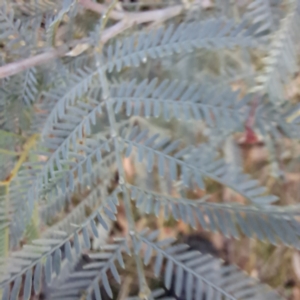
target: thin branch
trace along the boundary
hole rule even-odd
[[[120,21],[112,26],[103,31],[101,38],[102,45],[103,44],[104,44],[112,38],[120,33],[124,31],[132,26],[132,23],[127,21],[125,18],[124,20]]]
[[[167,18],[171,18],[176,16],[182,12],[183,8],[182,4],[162,9],[154,10],[143,12],[136,12],[134,13],[114,10],[109,14],[109,18],[116,20],[122,20],[126,19],[131,22],[137,24],[156,21]],[[90,0],[79,0],[79,3],[87,9],[91,10],[100,14],[107,11],[107,6],[99,3],[94,2]]]
[[[68,45],[63,45],[59,47],[50,49],[50,50],[44,53],[24,59],[15,62],[9,63],[1,67],[0,68],[0,78],[8,77],[19,73],[23,71],[32,67],[46,63],[56,58],[64,56],[70,49],[79,45],[80,44],[86,43],[90,40],[87,38],[83,38],[83,39],[71,41]]]
[[[64,46],[60,47],[56,49],[51,49],[50,51],[31,57],[4,65],[4,66],[0,67],[0,78],[3,78],[14,75],[32,67],[42,64],[58,57],[63,56],[67,51],[68,49],[65,44]]]
[[[135,24],[138,24],[150,22],[156,22],[174,17],[180,14],[184,8],[181,4],[174,6],[162,9],[143,12],[132,13],[126,12],[121,12],[114,10],[110,11],[109,17],[115,20],[119,20],[119,22],[103,31],[101,39],[103,44],[118,34],[129,28]],[[5,66],[0,67],[0,78],[12,76],[32,67],[46,63],[52,60],[65,55],[70,51],[70,47],[82,44],[82,40],[72,41],[70,45],[63,45],[60,47],[54,49],[54,48],[44,53],[4,65]],[[89,9],[99,13],[104,13],[108,8],[104,5],[93,2],[90,0],[79,0],[79,3],[87,9]]]
[[[78,3],[82,5],[85,8],[91,10],[100,14],[104,13],[107,11],[108,7],[105,5],[91,1],[87,0],[79,0]],[[109,18],[113,19],[114,20],[120,20],[124,18],[124,12],[119,12],[115,10],[112,10],[109,14]]]

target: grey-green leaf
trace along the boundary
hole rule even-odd
[[[173,270],[174,263],[173,262],[170,258],[167,262],[165,273],[164,282],[166,288],[169,289],[170,289],[172,280]]]
[[[65,244],[64,248],[65,254],[65,255],[70,263],[71,263],[73,259],[71,250],[71,246],[69,241],[68,240]]]
[[[22,279],[22,276],[18,276],[14,283],[11,293],[10,300],[17,300],[19,295]]]
[[[123,260],[122,253],[123,252],[119,251],[117,253],[117,259],[120,265],[123,269],[125,269],[125,265]]]
[[[121,279],[114,263],[115,262],[111,262],[110,265],[110,269],[112,273],[112,274],[115,279],[119,284],[121,283]]]
[[[91,228],[94,236],[97,238],[99,237],[98,231],[94,220],[92,219],[90,222]]]
[[[154,273],[155,277],[158,277],[159,276],[163,261],[163,256],[160,252],[158,253],[157,254],[156,259],[154,267]]]
[[[45,270],[45,276],[47,284],[50,284],[52,275],[52,256],[50,255],[49,254],[46,260],[45,267],[44,272]]]
[[[35,265],[34,276],[34,288],[35,294],[38,294],[40,292],[41,284],[41,271],[42,267],[41,262],[38,262],[36,266]]]
[[[79,237],[77,232],[75,232],[74,237],[74,247],[77,255],[79,255],[81,251],[80,243],[79,241]]]
[[[152,247],[148,245],[145,253],[144,260],[144,264],[147,266],[149,264],[152,254]]]
[[[91,246],[89,234],[86,227],[83,227],[82,232],[85,245],[86,248],[89,249],[90,249]]]
[[[183,269],[179,264],[176,269],[176,273],[175,290],[176,295],[179,297],[181,296],[183,281],[184,281],[183,274]]]
[[[101,295],[98,281],[94,281],[93,286],[95,296],[96,300],[102,300],[102,299]]]
[[[98,211],[97,216],[97,218],[99,222],[103,227],[105,230],[108,230],[108,226]]]
[[[54,254],[54,269],[56,274],[58,275],[60,274],[61,266],[61,250],[59,249],[57,249]]]
[[[103,272],[102,275],[102,279],[103,285],[108,296],[111,298],[113,297],[112,291],[109,283],[108,280],[107,276],[105,272]]]
[[[32,269],[30,268],[26,273],[24,285],[23,300],[29,300],[31,296],[32,282]]]
[[[8,283],[6,286],[5,284],[5,286],[2,293],[2,300],[7,300],[9,299],[9,295],[10,287]]]

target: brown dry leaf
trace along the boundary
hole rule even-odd
[[[121,203],[118,208],[118,217],[117,221],[120,226],[125,234],[127,234],[129,231],[129,225],[127,220],[125,211],[123,203]]]
[[[291,99],[295,97],[300,95],[300,74],[286,86],[286,94],[288,99]]]
[[[239,194],[228,188],[224,188],[223,191],[223,198],[225,201],[238,203],[243,204],[245,204],[245,198]]]
[[[295,287],[294,289],[293,287],[293,298],[291,298],[295,300],[300,299],[300,291],[299,287]]]
[[[87,43],[84,43],[76,45],[73,49],[65,54],[65,56],[75,57],[79,55],[85,51],[90,47],[90,44]]]
[[[168,227],[164,227],[160,230],[160,234],[159,238],[162,239],[168,238],[171,237],[177,238],[178,234],[177,227],[176,225],[175,228]]]
[[[160,230],[161,232],[164,227],[164,212],[161,208],[160,210],[159,217],[157,219],[157,225],[159,230]],[[160,233],[160,239],[162,238]]]
[[[39,155],[38,157],[38,161],[42,162],[46,162],[48,159],[48,157],[47,156]]]
[[[136,227],[137,231],[141,231],[143,229],[147,227],[147,220],[148,222],[147,218],[143,217],[138,221],[136,223]]]
[[[188,234],[189,234],[190,230],[189,229],[189,225],[188,225],[184,222],[181,220],[180,221],[179,219],[177,228],[179,233]]]
[[[258,164],[264,162],[268,160],[268,152],[266,148],[266,147],[257,146],[253,146],[248,153],[248,154],[249,163]]]
[[[216,233],[211,235],[211,240],[212,244],[217,248],[215,249],[222,250],[224,245],[224,240],[223,236],[219,233]]]
[[[253,269],[250,274],[252,276],[250,277],[257,278],[258,278],[258,271],[255,269]]]
[[[236,81],[231,84],[232,90],[235,91],[239,90],[240,92],[240,94],[243,98],[247,93],[247,84],[246,86],[245,82],[241,81]]]
[[[287,182],[292,183],[299,183],[300,181],[300,174],[298,173],[285,173],[285,178]]]
[[[194,196],[198,198],[200,198],[204,197],[206,193],[205,192],[205,191],[201,189],[197,186],[196,186],[193,191]]]
[[[126,157],[124,158],[123,159],[123,165],[127,180],[132,183],[133,177],[135,174],[135,170],[134,165],[131,160],[131,159]]]
[[[208,9],[213,7],[214,6],[211,0],[202,0],[201,3],[202,8],[204,9]]]
[[[294,271],[299,281],[300,279],[300,255],[298,251],[295,251],[293,254],[292,259],[292,263]]]
[[[118,300],[126,299],[130,292],[130,286],[133,280],[134,279],[130,276],[126,276],[120,288],[119,293],[117,299]]]

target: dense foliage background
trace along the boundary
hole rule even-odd
[[[20,0],[2,1],[0,11],[0,224],[0,287],[2,299],[88,299],[140,297],[161,298],[160,292],[149,292],[165,286],[164,294],[182,299],[195,299],[206,294],[207,299],[300,299],[299,208],[300,155],[299,140],[299,104],[300,98],[299,55],[300,1],[296,0],[152,0],[101,2],[89,0]],[[172,241],[170,237],[189,244],[192,250],[200,250],[201,256],[191,251],[169,258],[164,250]],[[207,262],[202,269],[192,270],[194,259],[207,259],[206,253],[222,259],[223,263]],[[255,284],[259,281],[270,286],[275,291],[268,295]],[[237,265],[250,276],[237,272],[231,265]],[[131,256],[120,254],[124,250],[133,252]],[[156,238],[167,241],[153,244]],[[149,227],[150,236],[142,231]],[[189,268],[185,270],[184,259]]]

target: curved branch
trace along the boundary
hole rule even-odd
[[[126,19],[131,22],[137,24],[162,20],[176,16],[182,12],[183,8],[182,4],[162,9],[154,10],[143,12],[136,12],[134,13],[114,10],[110,12],[109,17],[114,20],[122,20]],[[101,14],[107,11],[107,6],[99,3],[94,2],[90,0],[79,0],[79,3],[85,8]]]
[[[68,47],[64,45],[56,49],[51,49],[50,51],[31,57],[4,65],[4,66],[0,67],[0,78],[3,78],[11,76],[21,72],[27,69],[47,62],[54,59],[62,56],[68,51]]]
[[[110,14],[110,18],[121,21],[111,27],[103,31],[101,40],[104,43],[118,34],[129,28],[135,24],[139,24],[149,22],[154,22],[174,17],[180,14],[183,10],[183,6],[179,5],[159,10],[155,10],[147,12],[135,13],[128,13],[113,11]],[[19,73],[27,69],[50,61],[63,56],[70,52],[70,45],[62,45],[62,47],[54,48],[44,53],[14,62],[5,65],[0,68],[0,78],[8,77]],[[106,11],[107,7],[101,4],[86,0],[79,0],[78,2],[86,8],[99,13]],[[77,41],[73,41],[73,46],[80,44],[84,44],[87,42]]]

